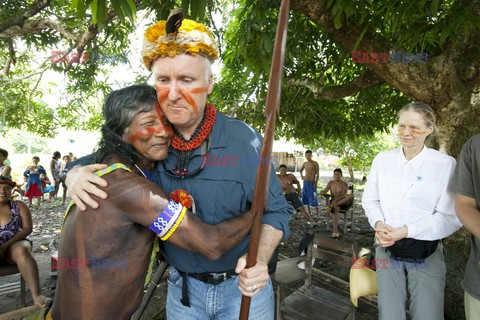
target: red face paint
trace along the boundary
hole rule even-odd
[[[140,139],[148,139],[153,135],[155,134],[157,130],[154,129],[156,128],[150,127],[149,127],[133,133],[126,139],[129,144],[134,144],[135,142],[136,141]]]
[[[208,92],[208,87],[196,87],[198,88],[192,88],[190,91],[189,89],[190,93],[203,93]]]
[[[164,120],[164,114],[160,107],[159,103],[157,102],[155,105],[155,109],[159,119],[161,125],[163,130],[168,134],[173,134],[173,129],[170,127],[172,126],[165,125]]]
[[[188,92],[184,89],[179,89],[179,92],[180,94],[185,100],[189,105],[191,105],[196,115],[197,113],[198,115],[198,109],[197,105],[195,101],[192,97],[189,92]]]
[[[157,84],[156,90],[157,94],[157,98],[160,103],[164,102],[167,98],[170,91],[170,89],[168,88],[162,87],[158,85]]]

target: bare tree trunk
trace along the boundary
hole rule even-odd
[[[347,166],[349,173],[350,178],[350,182],[353,182],[354,180],[354,173],[353,168],[352,166],[350,157],[345,149],[344,150],[344,156],[346,160]]]

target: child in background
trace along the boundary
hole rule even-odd
[[[71,159],[70,155],[66,155],[63,157],[64,163],[62,164],[60,178],[60,182],[62,185],[63,192],[62,199],[62,205],[65,204],[66,197],[67,193],[67,188],[65,184],[65,179],[67,171],[66,166],[71,160]]]
[[[13,192],[12,198],[16,198],[19,194],[22,201],[25,193],[25,186],[27,182],[28,178],[26,177],[24,177],[24,183],[20,184],[16,184],[16,186]]]
[[[48,198],[49,203],[52,199],[54,194],[55,188],[55,186],[51,184],[51,182],[47,175],[46,174],[42,174],[41,173],[40,178],[42,185],[43,192],[42,197],[43,202],[45,200],[44,195],[48,193],[49,195],[49,200]]]
[[[26,188],[25,195],[29,200],[29,207],[32,207],[33,197],[36,197],[38,201],[37,203],[37,207],[41,206],[40,205],[40,198],[43,194],[43,190],[40,178],[40,174],[47,174],[44,168],[38,164],[40,159],[37,155],[32,158],[32,165],[27,168],[24,173],[24,176],[28,178]]]

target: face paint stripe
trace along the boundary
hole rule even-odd
[[[125,140],[130,144],[134,144],[135,142],[136,141],[142,138],[148,138],[153,135],[156,131],[154,128],[149,127],[139,131],[133,133]]]
[[[195,101],[192,97],[189,92],[188,92],[184,89],[179,89],[179,91],[182,96],[187,102],[190,106],[191,105],[196,115],[197,113],[198,115],[198,109],[197,105]]]
[[[190,91],[189,89],[190,93],[203,93],[208,92],[208,87],[196,87],[198,88],[192,88]]]
[[[164,118],[163,120],[164,114],[161,109],[159,104],[157,103],[156,102],[155,109],[157,114],[161,125],[163,130],[167,133],[169,134],[173,133],[173,129],[171,127],[164,124]]]

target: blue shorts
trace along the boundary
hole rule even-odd
[[[53,185],[48,185],[43,189],[43,193],[45,194],[51,192],[55,190],[55,186]]]
[[[317,207],[319,206],[318,202],[318,198],[316,186],[314,186],[314,181],[304,181],[303,184],[302,196],[302,200],[303,204],[309,206],[313,207]]]

